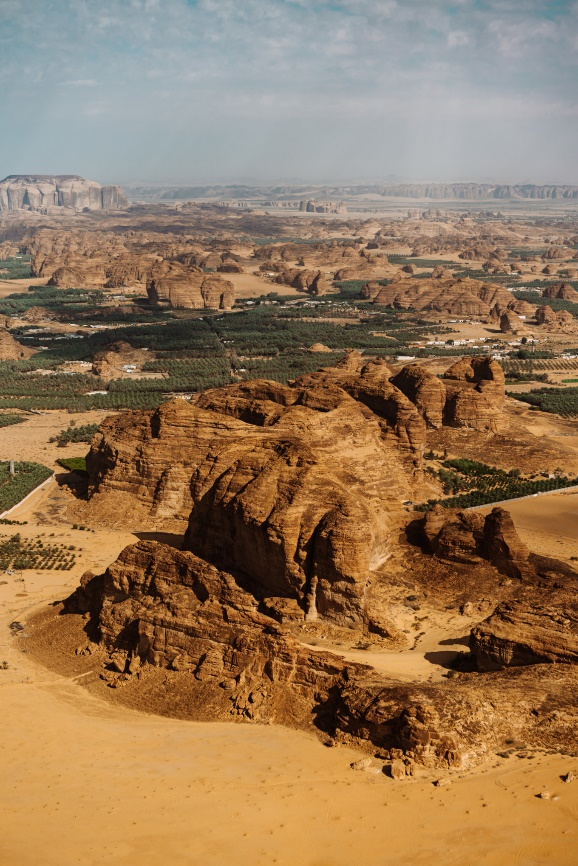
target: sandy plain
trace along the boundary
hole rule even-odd
[[[263,866],[274,863],[284,866],[400,866],[409,862],[422,866],[438,862],[454,866],[530,866],[575,864],[578,838],[578,782],[563,784],[559,776],[571,770],[578,774],[578,759],[533,752],[533,758],[493,758],[487,765],[466,776],[454,771],[451,786],[434,787],[431,775],[396,783],[376,771],[353,771],[349,766],[360,754],[346,748],[329,749],[311,735],[274,726],[194,723],[135,712],[88,694],[80,679],[51,672],[26,651],[26,630],[15,638],[7,626],[67,595],[87,567],[99,572],[137,537],[127,532],[72,530],[69,520],[70,493],[53,482],[17,509],[11,517],[29,522],[25,527],[2,526],[0,534],[54,534],[53,542],[73,542],[79,549],[77,566],[70,572],[25,572],[25,576],[0,574],[0,662],[7,661],[8,669],[0,669],[2,751],[0,755],[1,866],[134,866],[232,866]],[[19,442],[28,459],[43,459],[47,464],[61,454],[82,453],[84,445],[44,451],[51,430],[62,428],[72,415],[52,413],[0,431],[0,457]],[[520,502],[523,532],[534,533],[536,525],[554,541],[561,532],[560,513],[571,503],[564,532],[571,533],[572,514],[578,514],[578,499],[561,495]],[[423,655],[405,656],[398,667],[404,678],[424,678]],[[540,515],[551,513],[547,526]],[[550,800],[536,796],[548,790]]]

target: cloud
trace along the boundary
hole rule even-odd
[[[468,45],[470,43],[470,39],[468,35],[463,31],[449,31],[447,38],[447,46],[450,48],[460,47]]]
[[[94,87],[99,83],[94,79],[74,79],[60,82],[61,86],[82,87]]]
[[[442,143],[450,150],[473,138],[470,156],[459,153],[476,177],[476,159],[500,165],[512,146],[526,153],[531,144],[536,154],[533,165],[549,166],[554,154],[568,175],[578,172],[571,154],[576,134],[576,83],[578,79],[578,5],[544,0],[301,0],[75,0],[0,0],[0,108],[28,142],[27,161],[36,164],[49,158],[52,137],[59,142],[59,158],[75,161],[77,152],[112,175],[142,163],[161,175],[163,160],[170,160],[171,170],[216,172],[218,160],[252,163],[257,154],[268,173],[293,161],[298,150],[303,171],[311,171],[332,153],[364,151],[367,161],[355,170],[398,172],[407,149],[429,166],[428,143],[435,140],[440,168],[445,164]],[[17,135],[9,137],[2,145],[3,172],[9,174],[24,152]],[[526,119],[542,116],[556,124],[557,145],[551,141],[553,132],[536,123],[521,132]],[[29,117],[55,135],[37,139]],[[295,144],[296,131],[305,136],[307,147]]]

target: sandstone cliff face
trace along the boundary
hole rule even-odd
[[[230,309],[234,302],[234,285],[229,281],[225,280],[219,275],[205,275],[199,268],[189,269],[179,264],[164,261],[153,266],[147,284],[147,294],[151,302],[156,304],[166,302],[176,308],[211,309]]]
[[[309,717],[315,704],[327,701],[332,690],[341,686],[347,676],[346,667],[336,656],[306,649],[286,634],[277,622],[262,612],[258,601],[236,583],[231,575],[217,569],[188,551],[181,551],[153,542],[141,542],[124,550],[102,577],[86,574],[80,587],[68,602],[68,609],[78,612],[91,612],[98,626],[102,642],[108,649],[126,653],[126,665],[143,662],[190,673],[200,687],[199,704],[210,693],[211,717],[222,714],[257,721],[287,721],[287,710],[298,723],[303,712]]]
[[[204,392],[191,404],[178,399],[152,412],[129,413],[106,420],[95,437],[87,459],[91,500],[96,509],[122,510],[123,496],[140,525],[173,519],[188,520],[186,547],[214,564],[251,582],[256,592],[293,598],[310,619],[320,615],[351,626],[364,620],[367,577],[389,553],[391,502],[408,497],[417,481],[427,425],[445,424],[444,383],[413,366],[390,381],[392,372],[383,361],[367,361],[352,351],[337,366],[298,378],[292,387],[256,380]],[[483,430],[494,421],[503,391],[500,368],[486,359],[469,359],[453,368],[451,419]],[[471,396],[467,406],[458,400],[462,391]]]
[[[118,210],[128,207],[128,201],[121,187],[117,186],[102,186],[94,181],[90,181],[78,176],[68,175],[59,176],[43,175],[12,175],[0,181],[0,212],[24,209],[39,211],[43,211],[61,208],[76,210]]]
[[[488,316],[492,307],[499,303],[506,309],[512,298],[509,292],[499,285],[475,280],[469,278],[457,279],[452,277],[448,279],[431,278],[427,279],[397,279],[382,287],[373,297],[373,302],[380,305],[400,309],[411,308],[417,310],[441,312],[453,315],[483,317]]]
[[[328,282],[324,273],[319,270],[315,271],[304,268],[283,268],[277,277],[275,282],[283,285],[287,285],[315,296],[320,296],[332,292],[333,288]]]
[[[102,645],[110,652],[115,671],[103,674],[114,685],[122,685],[144,673],[148,664],[178,672],[180,685],[189,695],[193,718],[280,723],[319,729],[338,741],[380,751],[381,757],[403,756],[410,774],[415,762],[431,768],[446,768],[471,762],[479,745],[480,727],[473,696],[456,688],[448,699],[434,700],[426,687],[400,686],[364,665],[346,662],[339,656],[305,647],[296,640],[290,629],[267,614],[269,600],[260,603],[231,576],[186,551],[181,551],[153,542],[141,542],[126,548],[103,575],[84,574],[79,587],[66,602],[66,613],[90,614],[92,628],[97,630]],[[459,736],[454,727],[457,712],[464,719]]]
[[[505,378],[501,367],[495,360],[485,357],[474,357],[461,359],[444,373],[444,382],[447,394],[445,409],[445,422],[450,426],[493,431],[497,431],[505,394]]]
[[[524,326],[522,321],[516,313],[510,310],[508,310],[501,315],[499,325],[500,323],[500,332],[507,334],[518,334],[524,330]]]
[[[424,367],[418,364],[412,364],[404,367],[391,381],[416,407],[423,417],[428,427],[437,428],[441,427],[443,423],[443,415],[446,399],[446,392],[443,382]]]
[[[550,592],[549,598],[542,603],[518,599],[500,604],[491,616],[473,629],[470,644],[479,669],[489,671],[502,668],[549,663],[578,663],[578,605],[575,600],[575,593],[571,595]]]
[[[487,560],[500,572],[516,578],[534,575],[535,571],[530,562],[530,552],[520,539],[516,531],[510,513],[497,506],[485,517],[477,511],[455,511],[439,505],[427,512],[423,522],[423,532],[431,550],[438,557],[452,561],[468,564],[474,564],[482,559]]]
[[[569,311],[563,310],[555,312],[550,306],[542,305],[537,308],[536,315],[536,322],[546,330],[550,330],[559,333],[566,333],[571,334],[578,333],[578,321]]]
[[[555,298],[569,301],[573,303],[578,303],[578,291],[575,290],[570,283],[556,283],[547,287],[543,291],[542,296],[548,298]]]
[[[180,401],[162,405],[155,413],[128,413],[117,419],[109,419],[95,436],[87,462],[91,478],[91,495],[106,504],[113,494],[129,494],[126,500],[155,520],[171,517],[189,518],[186,547],[221,567],[244,574],[266,593],[294,598],[311,618],[319,614],[349,625],[363,620],[365,589],[369,573],[387,554],[389,534],[386,497],[398,494],[397,481],[405,475],[397,451],[385,447],[379,422],[342,391],[313,393],[274,386],[257,397],[254,383],[249,383],[254,393],[222,389],[202,395],[203,408]],[[340,458],[346,446],[349,459],[344,466]],[[392,479],[384,489],[383,478]]]
[[[4,328],[0,328],[0,360],[22,360],[31,357],[34,351],[21,344]]]

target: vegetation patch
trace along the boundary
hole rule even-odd
[[[90,444],[94,435],[98,429],[99,424],[90,424],[77,426],[72,424],[70,426],[49,439],[50,444],[56,442],[59,446],[63,446],[72,443],[84,442]]]
[[[33,277],[30,266],[31,256],[23,256],[11,257],[0,261],[0,280],[8,280],[23,279]]]
[[[15,462],[15,474],[11,476],[9,462],[0,462],[0,514],[8,510],[17,504],[38,486],[53,474],[51,469],[38,463],[25,462]]]
[[[563,417],[578,417],[578,387],[571,387],[569,388],[543,388],[533,389],[528,392],[520,393],[508,392],[508,396],[527,403],[542,411],[557,414]]]
[[[463,458],[442,460],[438,470],[429,466],[427,471],[442,483],[445,494],[450,494],[448,498],[432,499],[425,503],[416,506],[416,510],[427,511],[437,504],[447,508],[469,508],[522,497],[578,485],[578,478],[570,478],[558,471],[551,477],[532,479],[523,476],[518,468],[508,471],[476,461]],[[426,460],[440,459],[431,451],[424,455]]]
[[[0,428],[24,422],[26,420],[23,416],[11,414],[0,414]]]
[[[29,569],[48,570],[68,570],[72,569],[76,561],[75,545],[66,546],[59,544],[44,543],[40,538],[32,539],[23,539],[19,533],[16,534],[0,540],[0,569],[5,571],[10,569],[21,571]]]
[[[71,458],[62,458],[57,460],[58,464],[67,470],[84,476],[88,475],[86,468],[86,457],[73,457]]]

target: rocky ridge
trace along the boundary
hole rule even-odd
[[[85,210],[118,210],[128,207],[129,202],[120,186],[112,185],[102,185],[75,175],[9,175],[0,182],[0,212],[20,210],[24,209],[43,212],[53,212],[63,208],[76,211]]]

